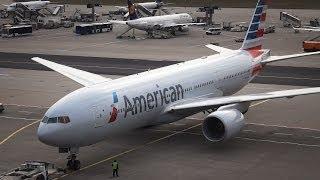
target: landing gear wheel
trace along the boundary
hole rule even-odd
[[[74,170],[79,170],[81,168],[81,164],[79,160],[75,160],[74,166]]]
[[[75,171],[80,169],[81,168],[81,164],[79,160],[68,160],[68,161],[67,165],[68,169]]]
[[[38,176],[37,175],[36,180],[45,180],[45,178],[42,174]]]
[[[79,160],[76,159],[76,155],[75,154],[71,154],[68,158],[69,159],[67,163],[67,168],[74,171],[79,170],[81,168],[81,164]]]

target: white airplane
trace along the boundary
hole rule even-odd
[[[220,53],[188,61],[113,80],[88,72],[80,70],[36,57],[31,59],[68,77],[84,86],[67,95],[51,106],[45,114],[38,128],[37,134],[40,141],[48,145],[58,147],[60,152],[70,153],[73,158],[68,161],[68,167],[75,170],[80,168],[80,161],[75,159],[80,147],[91,145],[136,128],[153,125],[165,124],[178,121],[184,118],[203,111],[210,111],[209,115],[204,118],[202,129],[203,134],[209,141],[216,142],[226,141],[239,133],[244,125],[245,120],[244,115],[247,111],[251,102],[277,98],[290,98],[302,95],[320,93],[320,87],[288,90],[242,95],[233,95],[255,78],[267,63],[305,56],[320,54],[320,52],[307,53],[279,56],[271,56],[269,49],[262,49],[262,43],[267,6],[264,0],[259,0],[241,48],[237,50],[233,50],[208,44],[207,47]]]
[[[7,11],[15,11],[16,9],[17,4],[21,4],[28,8],[28,9],[33,10],[38,10],[42,9],[49,4],[50,4],[50,1],[30,1],[26,2],[16,2],[9,5],[2,5],[7,7]]]
[[[162,0],[157,0],[153,2],[150,2],[136,3],[133,5],[138,5],[142,6],[147,9],[149,10],[153,10],[158,9],[166,5],[169,5],[164,3],[163,4]],[[128,10],[129,12],[128,7],[122,6],[114,6],[118,9],[124,12],[128,12]]]
[[[137,29],[145,31],[150,35],[151,35],[152,37],[155,32],[156,31],[160,31],[171,32],[172,35],[174,35],[176,31],[185,32],[189,30],[188,26],[195,25],[204,25],[204,23],[192,23],[193,19],[192,18],[189,14],[185,13],[178,14],[174,14],[159,16],[155,16],[138,18],[134,4],[129,0],[128,1],[129,16],[130,20],[126,21],[112,20],[109,21],[112,23],[126,25],[129,27],[122,33],[117,37],[120,37],[132,29]]]
[[[303,31],[316,32],[320,32],[320,27],[316,27],[306,26],[305,27],[299,28],[294,27],[292,28],[296,31],[295,32]]]

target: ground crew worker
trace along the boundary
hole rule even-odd
[[[118,163],[115,159],[112,164],[113,176],[114,178],[115,176],[119,177],[118,173],[119,167]]]

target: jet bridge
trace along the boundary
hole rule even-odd
[[[23,22],[37,22],[40,16],[41,17],[43,18],[46,17],[48,13],[44,14],[44,11],[38,10],[34,10],[30,9],[26,6],[20,3],[17,3],[15,9],[16,10],[8,12],[11,14],[8,16],[12,17],[16,25],[17,24]],[[59,14],[60,13],[64,12],[64,5],[57,5],[52,9],[48,7],[43,8],[43,10],[46,10],[51,15],[55,16]]]
[[[280,19],[283,23],[283,26],[286,27],[301,27],[301,20],[297,17],[286,12],[280,12]]]

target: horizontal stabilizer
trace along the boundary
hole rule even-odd
[[[111,79],[95,74],[81,70],[70,67],[53,62],[37,57],[33,57],[32,60],[37,62],[61,74],[85,86],[89,86],[103,82],[110,81]]]
[[[267,64],[267,63],[279,61],[289,59],[301,57],[306,56],[315,55],[320,54],[320,51],[316,51],[318,52],[305,53],[297,54],[288,55],[278,56],[271,56],[266,59],[262,61],[262,63]]]
[[[206,45],[206,47],[219,53],[227,53],[235,51],[234,50],[226,48],[223,47],[210,44]]]

